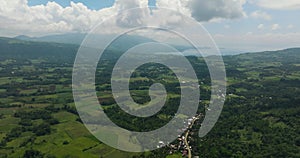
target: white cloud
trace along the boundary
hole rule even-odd
[[[207,0],[191,0],[188,6],[190,9],[192,17],[199,21],[209,21],[209,20],[221,18],[222,19],[234,19],[244,17],[245,15],[243,8],[243,5],[247,2],[244,0],[213,0],[215,1]]]
[[[264,29],[265,25],[264,27],[264,24],[260,24],[256,27],[260,30]]]
[[[95,15],[100,13],[89,9],[81,3],[73,3],[72,1],[69,7],[64,8],[54,2],[48,2],[46,5],[28,6],[26,0],[15,0],[13,1],[5,1],[9,3],[2,3],[0,10],[0,21],[7,19],[12,22],[10,24],[5,26],[1,25],[1,29],[9,29],[17,31],[30,32],[43,32],[54,33],[76,31],[83,32],[89,29],[93,21],[97,20]]]
[[[271,15],[270,15],[265,12],[258,10],[253,12],[252,12],[250,16],[250,17],[258,19],[271,20],[272,19]]]
[[[121,11],[126,9],[138,7],[146,7],[149,2],[146,0],[116,0],[115,4],[112,7],[99,10],[92,10],[88,8],[84,4],[71,2],[69,7],[64,7],[61,6],[55,2],[48,2],[46,5],[28,6],[27,0],[20,0],[6,1],[0,0],[0,29],[5,29],[11,32],[13,31],[17,34],[47,34],[58,33],[81,32],[86,32],[91,31],[92,27],[109,17],[116,14]],[[138,22],[143,17],[134,16],[130,18],[122,17],[117,20],[115,19],[111,21],[112,26],[117,26],[116,21],[118,21],[120,25],[131,24]],[[137,14],[140,16],[144,16],[144,14]]]
[[[139,9],[137,13],[136,9],[133,13],[133,11],[129,11],[127,15],[119,15],[116,20],[117,21],[117,25],[121,27],[129,27],[134,26],[145,23],[145,21],[147,17],[149,14],[149,10],[141,9]],[[133,8],[144,8],[148,6],[148,1],[146,0],[116,0],[114,7],[117,8],[118,12],[125,10],[127,10]]]
[[[230,25],[226,25],[225,24],[224,28],[228,29],[232,27]]]
[[[278,24],[274,24],[271,26],[271,30],[275,31],[276,30],[280,29],[280,25]]]
[[[183,14],[189,16],[191,15],[190,10],[188,7],[188,3],[189,4],[191,0],[157,0],[156,2],[156,6],[162,8],[166,8],[175,10],[182,13]]]
[[[252,35],[253,35],[253,32],[247,32],[246,34],[247,36]]]
[[[295,26],[291,24],[286,27],[289,29],[293,29]]]
[[[112,15],[116,15],[122,11],[127,9],[148,6],[148,0],[116,0],[114,5],[111,7],[98,10],[92,10],[85,6],[84,4],[71,2],[69,7],[63,7],[55,2],[49,2],[45,5],[28,6],[28,0],[0,0],[0,28],[1,32],[14,32],[14,34],[40,35],[58,33],[83,32],[87,32],[91,30],[93,26],[106,19],[111,17]],[[212,21],[218,19],[230,19],[239,18],[245,16],[243,9],[243,6],[246,2],[246,0],[217,0],[213,1],[199,0],[157,0],[157,6],[160,7],[175,9],[187,16],[192,17],[199,21]],[[162,23],[162,24],[167,23],[179,26],[182,22],[183,17],[178,14],[172,14],[159,11],[159,9],[151,11],[156,15],[151,15],[149,10],[142,9],[138,12],[130,12],[126,15],[121,15],[116,19],[110,19],[111,21],[106,30],[123,29],[121,28],[141,24],[146,24],[152,20],[151,22]],[[156,17],[154,18],[149,18],[149,16]]]
[[[272,9],[285,10],[291,10],[300,9],[300,1],[298,0],[252,0],[252,2],[261,7],[266,8]]]
[[[243,6],[246,2],[246,0],[213,0],[215,1],[207,0],[161,0],[157,1],[157,6],[160,7],[164,7],[174,9],[183,13],[184,14],[191,16],[197,20],[198,21],[209,21],[217,19],[231,19],[240,18],[246,16],[246,15],[243,9]]]

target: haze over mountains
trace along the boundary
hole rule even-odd
[[[14,55],[24,58],[35,58],[39,56],[47,57],[50,59],[68,58],[70,60],[74,59],[76,55],[79,45],[84,38],[86,34],[68,34],[64,35],[59,35],[47,36],[35,38],[24,36],[19,36],[14,38],[10,38],[0,37],[0,48],[1,48],[0,52],[2,57]],[[151,42],[155,42],[153,39],[146,38],[139,36],[135,36],[127,35],[121,37],[108,48],[107,49],[111,55],[108,56],[112,57],[116,54],[123,52],[136,45],[143,43]],[[223,55],[234,55],[246,53],[246,52],[231,51],[228,49],[220,49]],[[183,46],[173,46],[177,49],[182,52],[190,49],[189,47]],[[299,50],[300,48],[293,48],[289,49],[282,50]],[[184,55],[194,55],[188,53]],[[168,53],[172,54],[172,52],[164,52]],[[271,52],[278,52],[276,51],[268,51]],[[208,48],[202,48],[205,49],[210,49]]]
[[[18,36],[14,37],[17,39],[29,41],[49,42],[60,43],[73,44],[80,45],[85,37],[87,35],[85,34],[76,33],[72,34],[68,34],[58,35],[53,35],[38,37],[31,37],[23,35]]]
[[[72,33],[68,34],[64,34],[52,35],[37,37],[31,37],[23,35],[17,36],[14,38],[16,39],[28,41],[39,42],[49,42],[56,43],[71,44],[80,45],[87,35],[88,34],[78,33]],[[138,44],[149,42],[155,42],[157,41],[146,37],[135,35],[122,35],[124,36],[120,36],[118,44],[119,49],[124,50],[124,48],[122,47],[134,46]],[[196,54],[194,49],[190,46],[181,45],[175,44],[170,44],[185,55],[194,55]],[[219,48],[222,55],[235,55],[243,53],[245,53],[245,51],[237,50],[238,49],[224,48]],[[101,38],[106,39],[111,38],[115,35],[101,35]],[[199,49],[210,49],[204,46],[202,47],[197,48]]]

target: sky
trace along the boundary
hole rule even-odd
[[[0,0],[0,36],[12,37],[20,35],[35,36],[41,36],[54,34],[77,33],[88,33],[93,27],[109,17],[119,13],[123,10],[140,7],[156,6],[156,9],[152,9],[148,12],[133,13],[136,15],[130,15],[122,18],[127,20],[119,23],[118,19],[112,20],[111,25],[105,26],[111,30],[116,29],[121,29],[129,24],[140,22],[145,24],[149,23],[149,16],[156,16],[159,23],[171,23],[175,26],[180,27],[182,20],[174,15],[166,15],[159,11],[159,8],[170,8],[192,18],[204,26],[211,35],[219,47],[244,51],[254,51],[273,50],[294,47],[300,47],[300,0],[216,0],[212,1],[204,0],[108,0],[55,0],[51,1],[45,0]]]

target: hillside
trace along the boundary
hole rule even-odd
[[[169,146],[151,152],[141,153],[130,153],[117,150],[107,146],[99,141],[89,133],[82,123],[75,108],[71,88],[73,63],[78,47],[77,45],[42,42],[34,42],[5,38],[0,38],[0,153],[0,157],[98,157],[109,158],[113,157],[126,158],[181,157],[181,150],[174,150]],[[250,53],[224,57],[227,72],[228,88],[224,109],[218,122],[211,132],[203,138],[197,138],[198,130],[201,124],[201,119],[196,121],[190,132],[192,151],[193,156],[208,157],[300,157],[300,62],[300,48],[293,48],[289,49],[269,52]],[[137,131],[149,131],[162,126],[167,123],[176,111],[180,96],[180,89],[173,73],[167,68],[160,65],[151,64],[140,67],[132,77],[130,88],[132,96],[136,102],[143,104],[149,101],[148,89],[151,84],[159,82],[165,85],[169,93],[168,101],[159,113],[152,117],[143,119],[128,115],[117,106],[111,94],[110,81],[110,70],[116,61],[115,56],[120,54],[125,47],[115,44],[107,53],[112,52],[112,56],[100,66],[96,74],[96,89],[99,100],[112,121],[121,127]],[[198,113],[204,113],[210,98],[210,80],[207,68],[202,58],[194,57],[187,57],[195,68],[200,83],[202,101],[199,105]],[[131,45],[141,42],[137,41]],[[173,144],[179,143],[176,140]]]

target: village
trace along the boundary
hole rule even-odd
[[[184,134],[178,135],[178,136],[177,140],[167,145],[167,148],[169,148],[169,154],[172,154],[180,152],[182,155],[182,157],[185,157],[192,158],[192,147],[190,144],[191,140],[192,142],[193,140],[191,135],[198,134],[193,132],[192,133],[192,129],[195,124],[196,121],[200,119],[204,115],[201,113],[183,122],[184,123],[186,128],[180,129],[178,129],[178,132],[182,132]],[[159,143],[158,147],[166,146],[165,145],[165,143],[163,141],[159,141]],[[194,156],[194,158],[198,158],[198,156]]]

